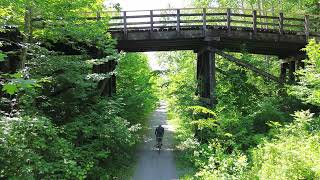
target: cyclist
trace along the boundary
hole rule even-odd
[[[159,144],[162,145],[162,140],[164,133],[164,129],[160,124],[155,130],[156,139],[157,143],[158,146]]]

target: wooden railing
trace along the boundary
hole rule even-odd
[[[151,32],[166,29],[170,29],[179,32],[184,29],[196,28],[201,29],[204,31],[211,28],[219,28],[227,30],[229,32],[240,29],[250,31],[254,33],[267,31],[268,32],[279,33],[280,35],[285,34],[294,33],[292,34],[304,35],[308,38],[311,36],[320,36],[320,16],[314,15],[301,15],[294,18],[287,17],[282,13],[275,15],[270,13],[257,11],[256,10],[242,9],[205,8],[201,9],[189,8],[187,9],[168,9],[150,10],[128,11],[115,12],[111,13],[110,31],[119,31],[126,34],[130,31],[136,30],[151,31]]]

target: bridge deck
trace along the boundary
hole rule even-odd
[[[182,50],[198,50],[202,47],[208,44],[218,49],[237,52],[245,50],[251,53],[271,55],[276,55],[282,57],[293,56],[303,53],[299,50],[306,45],[307,39],[312,38],[320,39],[320,16],[314,16],[306,15],[301,18],[285,18],[281,12],[278,17],[265,15],[257,15],[257,11],[251,11],[251,15],[246,11],[237,12],[230,9],[191,9],[193,11],[183,12],[184,9],[179,9],[167,11],[155,10],[146,11],[120,12],[121,16],[113,16],[109,31],[113,37],[118,40],[117,49],[130,52],[153,51]]]

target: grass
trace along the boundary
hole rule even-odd
[[[169,111],[168,114],[168,123],[173,126],[175,130],[174,137],[174,144],[175,150],[174,152],[179,179],[184,180],[189,180],[193,179],[195,172],[195,170],[192,164],[186,160],[185,156],[186,156],[185,152],[179,149],[179,144],[186,139],[186,138],[191,137],[192,133],[188,127],[187,129],[188,124],[185,124],[185,123],[178,115],[174,113]]]

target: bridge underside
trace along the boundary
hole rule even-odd
[[[192,50],[197,51],[203,47],[208,45],[219,50],[234,52],[242,52],[244,51],[255,54],[274,55],[284,58],[291,56],[304,55],[300,50],[305,47],[307,41],[305,35],[290,34],[290,33],[281,35],[277,32],[270,31],[259,31],[253,34],[252,30],[239,30],[235,29],[228,32],[225,28],[218,29],[214,28],[205,30],[205,34],[202,29],[181,29],[179,32],[174,29],[154,29],[154,31],[147,30],[143,31],[144,30],[128,31],[127,35],[122,32],[111,32],[112,36],[118,40],[117,49],[129,52],[161,51],[188,50]]]
[[[198,85],[197,92],[201,101],[210,106],[214,106],[216,102],[215,88],[216,84],[215,75],[216,71],[215,62],[215,55],[218,54],[240,66],[247,68],[259,75],[269,80],[272,80],[278,83],[282,83],[287,81],[287,74],[289,77],[288,82],[294,82],[294,70],[302,65],[299,59],[305,57],[305,53],[300,50],[307,45],[307,40],[305,34],[300,34],[287,32],[281,35],[277,32],[270,30],[266,30],[258,29],[257,32],[253,32],[252,29],[238,29],[234,28],[229,31],[225,27],[217,28],[210,27],[204,31],[202,28],[190,28],[177,30],[176,28],[172,28],[147,30],[131,30],[126,32],[116,31],[111,33],[114,38],[118,40],[117,48],[126,52],[166,51],[183,50],[192,50],[197,52],[197,77]],[[283,63],[281,67],[280,77],[274,76],[264,71],[222,52],[222,51],[239,52],[247,52],[255,54],[273,55],[277,56],[281,59],[292,57],[293,61]],[[289,68],[289,74],[285,73]]]

